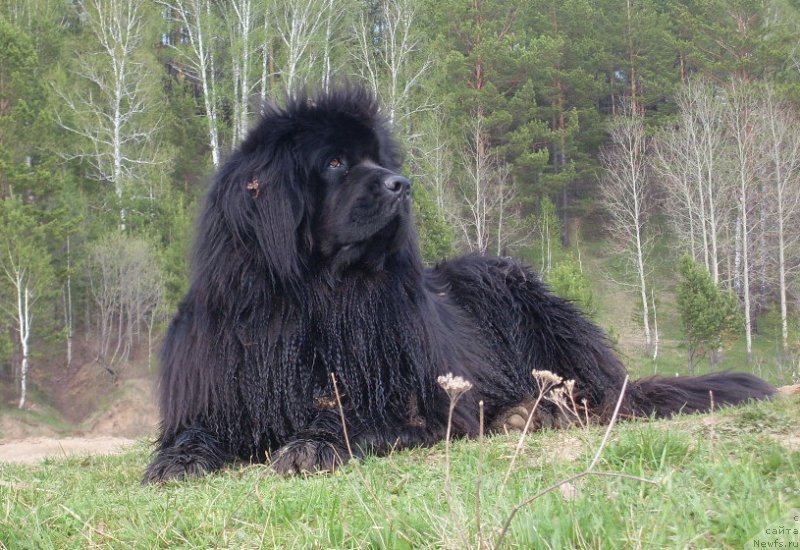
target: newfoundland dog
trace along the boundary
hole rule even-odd
[[[259,123],[219,170],[206,197],[198,228],[190,286],[168,330],[161,355],[160,390],[161,427],[155,455],[143,478],[148,483],[211,473],[236,460],[268,462],[280,473],[330,470],[349,457],[435,443],[445,437],[449,400],[436,378],[448,373],[465,378],[473,387],[458,403],[451,425],[455,436],[471,436],[479,432],[479,400],[484,401],[487,424],[495,424],[539,392],[532,370],[548,370],[573,383],[584,413],[602,422],[618,399],[627,373],[602,331],[565,300],[553,295],[530,268],[512,259],[469,255],[426,268],[421,259],[411,211],[411,181],[398,173],[401,163],[389,126],[372,94],[354,86],[315,95],[297,95],[284,106],[269,106]],[[718,404],[732,404],[773,394],[772,386],[748,374],[724,373],[691,378],[650,378],[629,384],[620,409],[623,416],[657,416],[709,410],[711,397]],[[543,405],[536,412],[535,427],[561,425],[556,412]]]

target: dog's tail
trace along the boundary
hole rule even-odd
[[[767,399],[776,394],[777,389],[765,381],[751,374],[732,372],[722,372],[699,376],[663,377],[656,376],[637,380],[632,385],[629,402],[635,416],[644,416],[669,417],[675,414],[707,412],[724,405],[734,405],[753,400]]]

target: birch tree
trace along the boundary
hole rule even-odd
[[[358,20],[354,23],[358,46],[354,52],[363,77],[377,93],[388,113],[390,121],[395,125],[413,113],[432,108],[423,101],[412,104],[411,98],[412,92],[419,88],[419,83],[431,66],[431,58],[422,52],[420,44],[420,36],[417,30],[415,4],[410,0],[382,0],[378,3],[375,17],[363,10]]]
[[[652,248],[652,236],[648,224],[652,206],[651,180],[648,168],[649,142],[644,125],[643,114],[631,108],[626,109],[614,119],[610,135],[610,144],[600,154],[603,171],[600,181],[603,204],[608,214],[607,227],[633,269],[636,288],[640,298],[646,353],[651,358],[658,354],[654,343],[658,340],[651,330],[647,282],[649,271],[646,263],[648,255]]]
[[[154,87],[150,86],[154,73],[147,65],[144,43],[145,36],[146,12],[139,0],[84,0],[79,6],[86,13],[87,28],[93,41],[88,50],[79,53],[74,72],[83,86],[73,92],[59,92],[68,113],[59,112],[59,122],[62,127],[80,137],[79,148],[73,155],[88,161],[94,177],[110,184],[120,204],[127,187],[146,180],[150,169],[159,162],[158,157],[159,122],[152,117],[155,107]],[[120,208],[120,226],[125,227],[126,209]]]
[[[228,29],[228,43],[230,66],[229,80],[232,87],[230,97],[232,108],[232,143],[234,147],[244,139],[248,131],[251,112],[250,101],[253,91],[259,83],[253,76],[256,53],[264,41],[258,39],[258,33],[266,29],[255,13],[264,8],[258,0],[231,0],[226,2],[220,2],[221,13]]]
[[[669,214],[677,231],[688,243],[694,258],[701,259],[717,285],[720,281],[721,250],[719,241],[730,210],[730,196],[729,173],[725,164],[726,133],[722,102],[709,82],[701,80],[692,80],[682,87],[675,98],[680,112],[675,126],[662,133],[654,147],[655,167],[671,197],[679,207],[670,209]]]
[[[74,322],[73,305],[73,290],[72,278],[73,272],[71,242],[69,234],[66,238],[66,263],[64,275],[64,285],[62,291],[62,297],[64,320],[64,328],[66,343],[66,365],[67,369],[71,368],[73,356]]]
[[[215,59],[218,55],[214,30],[214,18],[210,0],[157,0],[159,4],[170,11],[172,16],[179,21],[187,39],[186,44],[180,43],[170,45],[178,54],[187,71],[200,85],[208,133],[209,146],[214,167],[220,166],[221,152],[219,125],[216,64]]]
[[[694,180],[701,207],[701,226],[705,226],[704,245],[708,252],[703,254],[715,285],[719,283],[719,256],[718,237],[720,230],[719,225],[723,218],[722,211],[724,207],[722,195],[725,191],[721,158],[723,157],[724,139],[723,119],[721,105],[712,88],[706,81],[696,81],[687,83],[678,97],[678,104],[681,111],[681,124],[686,131],[689,166],[694,173]]]
[[[445,127],[443,117],[440,112],[435,112],[423,122],[420,139],[414,140],[409,153],[413,175],[432,190],[438,215],[445,218],[449,216],[454,207],[452,203],[452,178],[454,166],[452,146],[448,138],[449,134]]]
[[[493,243],[496,247],[495,253],[500,255],[509,248],[513,248],[529,237],[530,232],[524,219],[520,220],[515,210],[517,190],[508,167],[490,147],[484,125],[485,119],[479,114],[470,126],[465,145],[461,153],[461,166],[464,176],[463,181],[456,192],[461,198],[461,208],[452,210],[450,218],[467,249],[483,254],[488,253]]]
[[[482,116],[477,116],[472,125],[466,146],[462,153],[462,160],[466,175],[466,180],[461,192],[464,205],[464,214],[458,215],[454,220],[465,243],[469,250],[483,254],[487,252],[490,241],[490,233],[491,215],[497,200],[496,193],[492,193],[493,183],[492,179],[497,159],[490,151],[487,143]]]
[[[754,193],[759,171],[759,157],[757,151],[755,127],[757,123],[756,106],[756,97],[751,87],[745,81],[733,80],[729,89],[728,105],[725,112],[728,130],[732,144],[731,155],[736,176],[738,213],[737,226],[737,255],[740,254],[741,261],[737,261],[737,273],[741,274],[741,291],[744,308],[746,347],[748,364],[752,359],[752,304],[750,282],[751,261],[750,256],[750,235],[755,222],[749,213],[753,207]]]
[[[707,240],[702,237],[706,234],[702,227],[703,211],[690,164],[686,147],[687,140],[680,128],[663,130],[656,136],[653,145],[653,168],[658,177],[666,194],[666,199],[671,206],[666,211],[673,230],[682,246],[688,246],[692,259],[702,259],[707,261],[708,255]]]
[[[98,348],[97,360],[113,375],[117,375],[114,367],[118,362],[130,359],[137,343],[141,337],[142,329],[146,329],[148,337],[148,350],[151,345],[153,324],[160,314],[163,303],[164,283],[158,261],[149,243],[141,239],[115,234],[93,244],[89,251],[88,262],[88,274],[91,295],[95,305]]]
[[[283,45],[283,52],[284,60],[281,75],[285,89],[288,94],[294,93],[296,86],[304,75],[303,70],[310,72],[312,67],[317,63],[314,46],[320,42],[323,31],[330,32],[333,3],[328,0],[280,0],[276,8],[275,21],[278,35]]]
[[[334,71],[334,53],[336,49],[336,43],[339,42],[337,29],[340,25],[345,9],[342,9],[342,3],[334,0],[325,0],[325,7],[324,36],[322,44],[323,48],[322,73],[322,89],[327,92],[329,90]],[[339,8],[334,10],[335,5]]]
[[[2,309],[11,320],[16,337],[15,341],[19,358],[19,364],[15,366],[15,377],[18,382],[19,394],[18,408],[23,409],[26,403],[31,357],[32,336],[35,326],[40,326],[36,315],[38,302],[49,294],[53,280],[53,272],[49,260],[50,256],[44,245],[44,228],[32,214],[29,207],[16,198],[7,198],[0,203],[0,233],[4,237],[0,246],[0,272],[4,284],[0,285],[3,296]]]
[[[560,238],[562,234],[561,223],[558,217],[555,203],[548,197],[543,197],[538,206],[538,216],[536,220],[535,228],[538,235],[540,254],[540,263],[538,268],[542,276],[547,276],[553,267],[553,260],[554,252],[558,255],[562,250],[562,243]]]
[[[788,287],[800,264],[797,256],[798,232],[794,229],[800,221],[800,143],[800,120],[791,105],[777,98],[774,89],[767,87],[761,99],[756,132],[759,136],[759,152],[765,162],[764,179],[775,249],[773,256],[777,273],[781,326],[781,340],[784,357],[789,355],[788,328]]]

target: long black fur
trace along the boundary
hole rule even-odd
[[[190,287],[168,331],[161,356],[160,403],[162,425],[156,453],[143,481],[158,482],[215,471],[234,460],[269,461],[280,473],[332,468],[348,454],[330,375],[337,377],[353,454],[432,444],[444,437],[448,400],[435,378],[450,372],[470,380],[475,386],[459,403],[454,420],[454,434],[468,436],[478,433],[478,400],[485,400],[487,421],[537,393],[531,370],[549,370],[576,382],[576,389],[597,418],[608,414],[618,398],[626,372],[601,331],[569,303],[551,294],[532,270],[510,259],[471,255],[424,269],[410,213],[410,182],[397,174],[400,164],[394,140],[374,98],[360,88],[345,87],[311,98],[301,93],[283,107],[269,106],[261,121],[216,174],[199,221]],[[718,405],[768,397],[775,389],[752,375],[723,373],[694,378],[652,378],[632,383],[624,398],[623,415],[644,416],[709,410],[709,389]]]

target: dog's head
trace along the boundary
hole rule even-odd
[[[208,199],[205,216],[221,214],[233,244],[245,254],[259,255],[264,261],[264,268],[275,281],[296,280],[311,270],[321,270],[337,278],[349,270],[380,271],[397,258],[418,255],[411,213],[411,182],[398,173],[400,163],[398,149],[374,97],[362,88],[346,87],[312,96],[301,94],[289,100],[285,106],[267,105],[261,120],[218,173]]]

